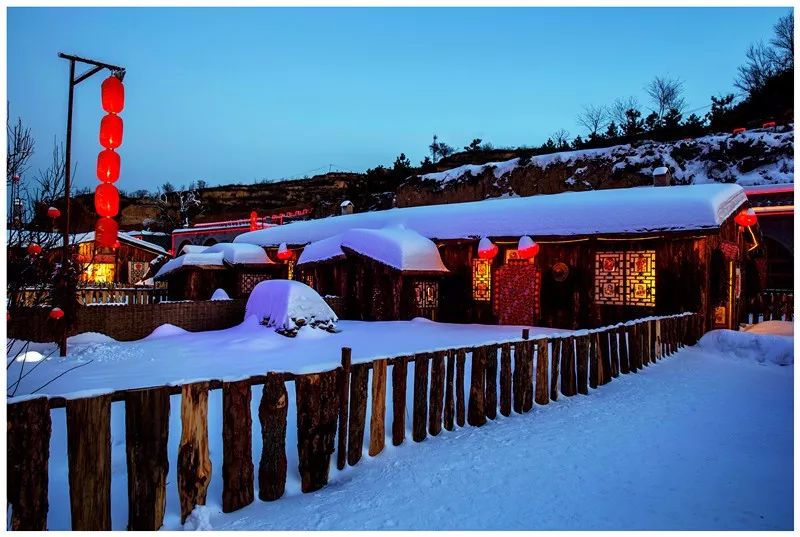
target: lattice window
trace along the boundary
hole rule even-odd
[[[624,252],[597,252],[595,260],[595,302],[599,304],[624,305]]]
[[[473,260],[473,299],[476,301],[491,301],[491,261],[486,259],[481,259],[477,258]]]
[[[414,281],[415,305],[418,308],[436,308],[438,304],[438,282],[434,281]]]
[[[249,295],[255,286],[262,281],[269,280],[270,276],[266,274],[258,273],[242,273],[240,276],[240,295]]]
[[[149,271],[150,267],[149,263],[141,261],[128,261],[128,280],[129,284],[135,284],[143,280],[146,275]]]
[[[595,258],[595,302],[599,304],[639,306],[655,306],[655,250],[642,250],[623,252],[597,252]]]
[[[655,289],[656,283],[655,254],[655,250],[647,250],[643,251],[636,251],[626,252],[626,270],[627,274],[626,283],[626,299],[627,305],[648,306],[655,306]]]
[[[287,262],[287,279],[291,280],[294,279],[294,276],[296,261],[292,259]]]

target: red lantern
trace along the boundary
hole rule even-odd
[[[251,211],[250,216],[250,226],[249,228],[252,232],[252,230],[256,230],[258,229],[257,224],[257,212],[255,211]]]
[[[120,244],[119,240],[116,240],[113,246],[113,249],[116,250],[120,248]]]
[[[480,240],[478,247],[478,257],[482,259],[492,259],[498,254],[499,248],[487,238],[485,237]]]
[[[96,212],[99,216],[106,217],[113,217],[117,215],[119,210],[119,192],[115,186],[109,183],[103,183],[97,186],[94,200]]]
[[[54,207],[49,207],[51,208],[48,208],[47,214],[49,218],[54,219],[58,218],[61,214],[60,210],[59,209]]]
[[[277,251],[277,258],[282,261],[290,260],[293,256],[292,251],[288,249],[286,243],[281,243]]]
[[[62,309],[57,307],[55,307],[49,312],[49,316],[51,319],[58,320],[64,317],[64,313]]]
[[[111,149],[102,150],[98,155],[97,166],[97,177],[100,181],[110,183],[116,182],[118,180],[120,173],[120,155]]]
[[[736,216],[734,220],[737,224],[743,227],[748,227],[757,224],[757,217],[755,212],[752,208],[748,208],[750,209],[740,211]]]
[[[530,236],[524,236],[520,238],[518,245],[518,257],[522,259],[530,259],[535,257],[538,253],[540,248],[538,244],[532,240]]]
[[[37,255],[41,253],[42,249],[40,245],[34,243],[30,244],[29,244],[27,248],[27,252],[31,255]]]
[[[113,248],[116,241],[117,241],[118,225],[114,219],[107,217],[102,217],[97,220],[95,231],[95,242],[97,246],[108,248]]]
[[[112,114],[107,114],[102,118],[100,128],[99,140],[101,145],[107,149],[115,149],[121,145],[123,134],[123,124],[122,120],[119,116]]]
[[[14,183],[18,183],[20,180],[20,176],[15,174],[14,176],[13,174],[12,180]]]
[[[101,97],[102,107],[106,112],[116,114],[120,113],[124,107],[124,85],[118,78],[112,75],[103,81],[101,85]]]

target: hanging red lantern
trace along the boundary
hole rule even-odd
[[[526,235],[521,237],[518,244],[518,257],[522,259],[530,259],[535,257],[538,253],[540,248],[538,243],[534,242],[530,237]]]
[[[15,174],[14,176],[13,174],[12,180],[14,183],[18,183],[20,180],[20,176]]]
[[[251,211],[250,216],[250,224],[249,228],[251,231],[256,230],[258,229],[257,224],[257,212],[255,211]]]
[[[95,231],[95,242],[97,246],[108,248],[112,248],[117,240],[118,228],[118,224],[114,219],[107,217],[102,217],[97,220]]]
[[[103,81],[101,85],[101,97],[102,107],[106,112],[116,114],[120,113],[124,107],[124,85],[118,78],[112,75]]]
[[[58,320],[64,317],[64,313],[62,309],[58,307],[53,307],[49,313],[49,316],[51,319]]]
[[[277,251],[277,258],[282,261],[290,260],[293,256],[292,250],[289,250],[285,242],[281,243]]]
[[[97,167],[97,177],[100,181],[110,183],[116,182],[118,180],[120,173],[120,155],[111,149],[105,149],[98,154]]]
[[[94,200],[96,212],[100,217],[113,217],[117,215],[119,211],[119,192],[113,184],[107,183],[103,183],[97,186]]]
[[[114,114],[107,114],[102,118],[100,128],[99,140],[101,145],[107,149],[115,149],[121,145],[123,134],[123,123],[121,118]]]
[[[51,208],[48,208],[47,214],[49,218],[54,219],[58,218],[61,214],[60,210],[59,209],[54,207],[49,207]]]
[[[121,245],[120,244],[119,240],[116,240],[113,246],[114,251],[115,250],[119,249]]]
[[[743,210],[738,213],[734,219],[735,222],[740,226],[744,227],[748,227],[757,224],[757,217],[755,212],[752,208],[748,208],[750,209]]]
[[[478,257],[482,259],[490,259],[494,258],[497,254],[499,250],[498,246],[491,242],[491,240],[484,236],[480,241],[478,247]]]
[[[28,245],[27,250],[28,254],[33,255],[37,255],[41,253],[42,249],[43,248],[39,245],[34,243]]]

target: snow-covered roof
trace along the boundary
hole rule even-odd
[[[437,272],[448,272],[443,264],[436,244],[414,231],[401,226],[379,229],[351,229],[341,235],[341,246],[352,250],[360,254],[402,271]]]
[[[186,254],[195,254],[204,252],[209,246],[196,245],[192,244],[186,244],[180,249],[179,255]]]
[[[209,253],[204,253],[190,254],[192,253],[182,255],[168,261],[162,266],[154,277],[155,280],[159,280],[168,274],[179,269],[186,267],[217,267],[222,268],[224,265],[223,252]]]
[[[203,252],[204,254],[217,253],[222,253],[224,261],[229,264],[275,264],[268,257],[265,251],[262,247],[251,244],[243,243],[218,243],[208,247]]]
[[[663,167],[659,167],[655,168],[652,172],[652,175],[656,176],[661,175],[666,175],[669,171],[670,170],[666,167],[662,166]]]
[[[531,236],[535,238],[551,236],[584,236],[598,234],[640,234],[665,231],[691,231],[717,228],[747,200],[744,190],[737,184],[708,184],[662,187],[647,186],[622,189],[608,189],[514,198],[494,199],[472,202],[390,209],[297,222],[242,234],[233,239],[235,243],[249,243],[264,246],[276,246],[282,242],[293,245],[303,245],[357,228],[373,229],[402,225],[429,239],[441,240],[462,238]]]
[[[7,230],[7,241],[25,239],[34,239],[40,241],[54,241],[59,247],[62,243],[62,234],[51,232],[25,231],[15,231]],[[136,238],[128,234],[128,232],[120,231],[118,234],[118,240],[122,243],[126,243],[130,245],[151,251],[158,254],[168,255],[168,252],[162,247],[156,244]],[[92,230],[91,232],[86,232],[71,234],[69,238],[71,244],[80,244],[94,241],[95,234]]]
[[[353,203],[349,200],[344,200],[340,205],[340,207],[344,207],[346,206],[353,205]]]
[[[304,248],[297,261],[297,266],[309,263],[314,263],[328,261],[345,256],[341,248],[341,233],[333,236],[310,243]]]

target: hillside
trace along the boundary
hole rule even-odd
[[[520,156],[482,164],[466,164],[443,171],[412,176],[398,186],[395,204],[399,207],[469,201],[505,196],[526,196],[580,190],[615,188],[650,184],[652,169],[661,166],[669,166],[676,184],[722,182],[748,185],[793,183],[793,125],[778,129],[757,129],[735,135],[719,134],[671,142],[646,141],[603,148],[561,152],[535,156]]]

